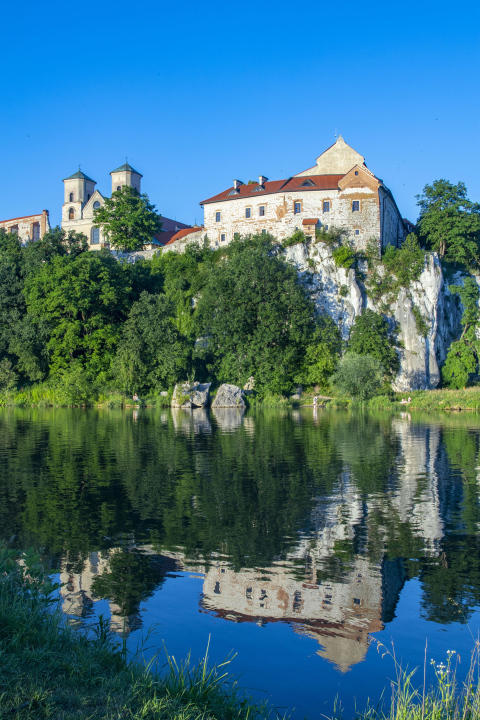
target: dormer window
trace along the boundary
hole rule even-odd
[[[301,187],[316,187],[314,182],[311,180],[306,180],[306,181],[302,183]]]
[[[74,220],[75,216],[75,213],[74,208],[70,208],[69,210],[68,217],[69,220]]]
[[[73,192],[69,194],[69,202],[74,202],[74,196]]]

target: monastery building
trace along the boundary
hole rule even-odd
[[[269,181],[267,177],[260,175],[257,183],[246,184],[239,180],[233,180],[233,186],[202,202],[205,217],[204,226],[209,239],[215,246],[230,242],[235,234],[244,235],[260,233],[269,233],[279,240],[289,237],[297,230],[301,230],[309,237],[313,237],[317,228],[340,228],[346,231],[347,237],[358,250],[364,247],[369,239],[374,238],[384,247],[388,245],[400,246],[408,233],[406,223],[402,218],[390,190],[368,169],[362,156],[347,144],[340,135],[334,144],[318,157],[314,166],[286,179]]]

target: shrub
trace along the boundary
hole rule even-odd
[[[367,308],[362,315],[355,318],[354,324],[350,334],[349,343],[349,349],[356,354],[375,357],[383,366],[387,377],[391,378],[398,372],[400,365],[399,358],[394,346],[394,339],[389,331],[389,327],[387,321],[379,314]]]
[[[356,257],[355,253],[350,247],[346,246],[342,246],[337,249],[333,251],[333,256],[336,266],[342,268],[349,269],[354,264]]]
[[[282,242],[282,247],[285,248],[298,244],[305,243],[306,239],[305,234],[300,230],[296,230],[291,237],[285,238]]]
[[[414,317],[416,325],[418,331],[423,337],[427,337],[430,326],[423,316],[420,310],[416,305],[412,304],[412,313]]]
[[[349,290],[347,285],[343,284],[342,284],[339,290],[339,294],[341,297],[345,297],[349,294]]]
[[[363,400],[369,399],[378,393],[382,387],[385,370],[377,358],[370,355],[360,355],[349,351],[341,360],[337,371],[331,378],[332,383],[342,395],[348,395]]]

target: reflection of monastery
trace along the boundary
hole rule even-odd
[[[220,618],[233,622],[251,622],[262,626],[274,622],[288,623],[298,633],[314,638],[319,644],[318,654],[333,663],[343,672],[364,659],[369,645],[369,633],[381,631],[393,617],[404,580],[402,559],[372,561],[368,556],[368,536],[357,531],[366,525],[369,514],[379,508],[402,523],[407,523],[414,536],[422,538],[425,554],[437,555],[443,532],[441,509],[442,488],[434,465],[440,433],[431,427],[412,426],[407,418],[391,420],[400,445],[399,475],[388,494],[364,497],[355,486],[347,470],[343,471],[333,494],[316,498],[311,518],[311,531],[300,534],[294,551],[268,568],[233,570],[225,559],[218,557],[194,563],[179,552],[155,553],[151,547],[138,548],[154,558],[158,566],[157,586],[171,569],[192,571],[205,574],[200,605]],[[92,553],[81,574],[62,573],[64,610],[79,617],[88,612],[95,598],[91,584],[97,575],[108,570],[108,554]],[[202,410],[196,415],[178,410],[174,420],[184,432],[200,433],[209,432],[209,416]],[[110,602],[112,628],[129,632],[140,626],[140,602],[126,618],[122,617],[119,606]],[[357,533],[355,552],[345,564],[346,572],[331,570],[338,547],[354,538]],[[235,431],[246,418],[234,409],[229,419],[224,414],[214,420],[228,431]]]

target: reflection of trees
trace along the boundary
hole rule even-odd
[[[108,569],[93,579],[92,590],[97,597],[108,599],[119,607],[120,614],[128,616],[138,611],[140,602],[146,600],[158,586],[163,578],[162,568],[155,556],[146,555],[136,550],[119,550],[111,553],[108,562]]]
[[[443,622],[457,617],[458,606],[468,615],[480,599],[479,501],[478,496],[479,432],[472,422],[451,418],[404,426],[414,452],[417,443],[427,458],[415,477],[407,477],[406,458],[390,415],[321,413],[315,426],[308,415],[264,411],[255,415],[255,432],[243,424],[234,432],[222,433],[214,422],[211,433],[194,433],[194,426],[177,434],[169,411],[139,413],[137,422],[123,411],[42,410],[4,410],[0,415],[0,455],[3,464],[0,480],[0,520],[3,537],[17,536],[18,545],[44,547],[57,567],[60,555],[79,573],[89,552],[119,545],[118,536],[164,548],[182,547],[187,557],[207,557],[213,552],[227,555],[235,568],[267,565],[299,547],[299,538],[314,537],[319,528],[314,512],[319,500],[338,509],[333,521],[346,527],[332,543],[317,569],[320,578],[339,578],[348,571],[355,556],[366,555],[374,564],[402,557],[407,577],[420,576],[423,584],[423,606],[426,617]],[[402,512],[401,483],[414,484],[411,496],[414,505],[435,481],[444,537],[427,553],[419,519]],[[149,587],[155,571],[136,553],[114,559],[101,594],[117,592],[115,577],[126,577],[129,590],[122,601],[126,607],[143,594],[142,583]],[[299,575],[308,573],[309,550],[297,557]],[[358,514],[348,513],[354,496]],[[428,438],[435,432],[438,439],[435,447]]]

